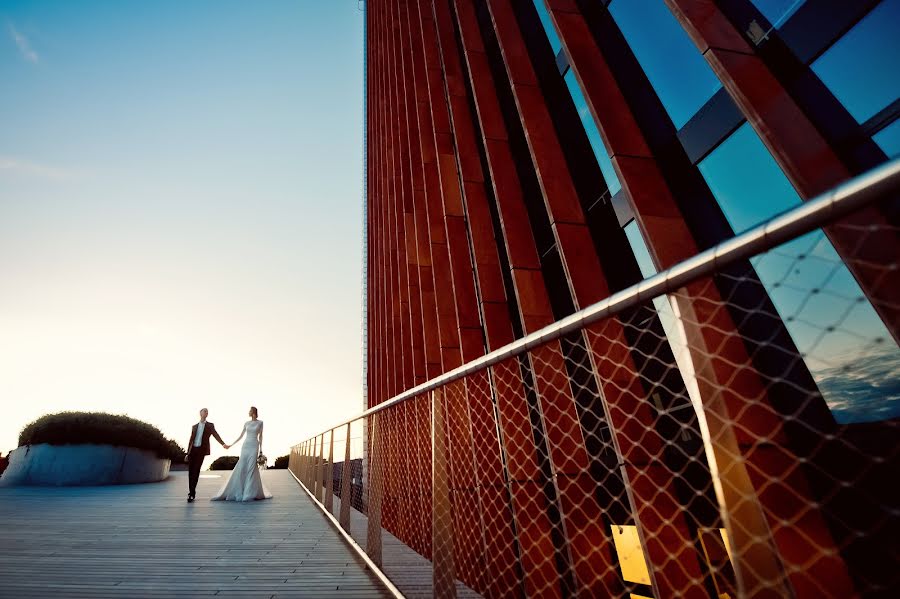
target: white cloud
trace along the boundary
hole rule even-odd
[[[38,54],[33,50],[27,37],[16,29],[12,24],[8,24],[8,29],[11,37],[25,60],[32,63],[37,63],[40,59]]]

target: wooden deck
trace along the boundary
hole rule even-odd
[[[192,597],[201,596],[262,598],[283,597],[388,597],[381,583],[372,575],[285,470],[264,471],[264,482],[276,496],[271,500],[240,504],[207,501],[223,482],[223,478],[201,478],[196,503],[186,503],[187,472],[174,472],[167,481],[153,484],[78,488],[19,487],[0,489],[0,597]]]

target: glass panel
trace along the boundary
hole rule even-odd
[[[611,4],[609,9],[637,59],[677,128],[681,128],[715,93],[722,85],[680,25],[661,0],[630,0]]]
[[[638,226],[636,221],[633,220],[624,227],[624,231],[631,247],[642,275],[645,279],[657,273],[657,271],[653,263],[646,244]]]
[[[842,423],[878,420],[900,415],[900,391],[890,371],[900,363],[900,353],[880,319],[868,302],[857,300],[864,295],[822,231],[815,231],[751,260],[759,277],[837,420]],[[800,199],[750,126],[746,123],[698,166],[733,228],[739,232],[799,204]],[[845,372],[868,366],[865,379],[849,380]],[[872,339],[887,339],[889,347],[873,354]],[[840,324],[831,331],[823,328],[836,322]]]
[[[900,37],[897,32],[900,21],[900,0],[885,0],[811,65],[812,69],[858,122],[862,123],[900,97]]]
[[[573,71],[569,70],[565,76],[565,81],[570,93],[604,178],[609,188],[610,196],[614,195],[620,190],[621,186],[598,129],[581,90]]]
[[[622,572],[623,580],[640,584],[650,585],[651,583],[648,570],[639,539],[636,527],[632,525],[611,525],[614,543]]]
[[[551,46],[555,54],[559,53],[561,49],[561,43],[543,0],[532,0],[540,18],[542,24]]]
[[[698,165],[707,182],[735,232],[740,233],[771,217],[788,210],[800,204],[801,200],[772,158],[750,125],[746,122]]]
[[[772,26],[777,28],[789,18],[806,0],[751,0],[756,7],[766,18],[770,22]]]
[[[898,119],[875,135],[874,134],[873,139],[885,153],[889,159],[900,155],[900,119]]]

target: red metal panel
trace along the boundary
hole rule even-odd
[[[412,174],[420,287],[426,375],[429,380],[442,372],[440,337],[434,276],[432,265],[432,230],[428,214],[428,197],[436,195],[436,172],[430,183],[426,179],[427,164],[434,166],[436,157],[433,136],[424,58],[421,51],[421,32],[417,6],[405,1],[400,4],[403,51],[408,58],[410,67],[405,73],[410,85],[406,88],[410,101],[410,155]],[[418,540],[413,547],[428,558],[431,553],[431,481],[430,402],[416,400],[413,404],[414,408],[411,419],[409,432],[413,433],[416,471],[413,476],[416,485],[414,500],[419,522],[414,523]],[[440,234],[437,241],[443,241],[443,226],[435,227]]]
[[[485,577],[485,556],[482,550],[485,532],[482,528],[480,515],[481,511],[479,492],[473,488],[451,490],[451,494],[455,563],[457,577],[473,589],[480,590],[487,588],[487,581]]]
[[[405,154],[404,172],[406,185],[404,190],[405,198],[404,207],[409,289],[410,332],[412,336],[412,352],[413,386],[427,381],[425,349],[425,333],[423,297],[421,290],[421,263],[430,264],[430,248],[419,227],[425,227],[424,211],[424,183],[422,170],[417,117],[418,113],[415,95],[415,82],[410,51],[408,10],[405,1],[398,4],[399,10],[399,55],[402,67],[401,76],[403,109],[402,120],[405,132],[404,144]]]
[[[551,529],[544,492],[539,483],[532,482],[514,482],[510,484],[512,497],[513,510],[521,553],[521,564],[524,576],[524,584],[527,597],[562,597],[558,573],[555,562],[555,547],[550,533]]]
[[[487,0],[493,21],[532,160],[534,164],[573,301],[577,307],[587,306],[609,295],[608,287],[592,242],[569,170],[550,116],[539,87],[509,0]],[[576,475],[586,471],[587,459],[574,401],[552,396],[543,407],[551,456],[559,472]],[[683,560],[673,563],[669,553],[648,545],[649,557],[657,574],[656,579],[663,595],[703,593],[699,563],[690,535],[684,534],[678,541],[677,548],[685,548]],[[664,485],[648,495],[638,495],[632,486],[633,510],[638,524],[652,537],[660,536],[664,531],[648,528],[661,522],[683,521],[684,517],[670,487]],[[567,531],[578,588],[594,594],[615,583],[611,578],[599,579],[590,572],[608,571],[610,551],[582,553],[588,548],[579,540],[577,527]],[[653,415],[646,411],[627,414],[625,421],[611,422],[611,429],[620,445],[648,439],[650,444],[658,448],[656,458],[661,459],[662,442],[657,435]],[[622,372],[631,393],[622,393],[621,381],[596,376],[607,405],[626,395],[633,403],[645,397],[638,381],[638,373],[627,353]],[[553,375],[551,356],[535,356],[535,365],[545,368],[537,380]],[[599,375],[598,361],[603,361],[605,348],[589,347],[592,369]],[[605,339],[609,346],[631,347],[618,327],[614,335]],[[659,520],[640,519],[647,509],[668,509]],[[564,523],[572,516],[564,508],[574,508],[562,498]],[[600,513],[599,505],[588,503],[588,515]],[[627,466],[623,472],[626,484],[630,484],[630,474]],[[681,584],[686,578],[689,586],[667,586],[667,582]],[[645,468],[646,462],[630,465],[637,470]],[[667,501],[659,501],[660,494],[668,494]],[[582,562],[596,560],[593,566]],[[678,529],[687,531],[687,525]]]
[[[424,66],[423,91],[427,93],[419,102],[425,104],[419,111],[426,194],[427,214],[432,245],[432,261],[440,339],[442,371],[451,370],[462,363],[452,282],[450,275],[450,260],[444,221],[444,190],[439,166],[443,158],[439,151],[448,144],[449,117],[442,88],[440,60],[435,39],[434,25],[429,6],[423,6],[418,0],[410,8],[411,21],[416,22],[411,27],[413,52],[425,57]],[[421,73],[417,73],[417,83]]]
[[[484,55],[477,22],[470,2],[456,1],[455,6],[478,117],[484,135],[483,140],[515,290],[517,307],[526,332],[531,332],[554,321],[517,173],[508,142],[491,73]],[[558,342],[537,350],[531,363],[555,473],[570,472],[582,477],[587,469],[587,456],[563,357]],[[563,533],[570,547],[570,554],[579,555],[587,543],[593,544],[588,555],[596,555],[601,537],[596,535],[593,526],[578,528],[573,520],[581,513],[588,521],[597,522],[600,509],[592,493],[578,497],[578,491],[564,486],[560,491],[561,512],[569,524]],[[584,591],[597,590],[593,579],[599,571],[602,577],[614,572],[609,566],[612,562],[608,558],[603,568],[595,561],[580,561],[575,565]],[[528,415],[523,403],[516,409],[501,405],[501,415],[507,417],[506,425],[514,430],[519,426],[527,427]],[[530,564],[535,557],[528,555],[528,536],[539,532],[542,525],[550,525],[545,517],[531,523],[531,529],[520,532],[520,543],[523,547],[523,565]],[[505,444],[508,449],[515,443],[528,442],[514,436]],[[514,418],[520,418],[527,422],[515,422]],[[592,572],[588,581],[587,570]]]
[[[482,487],[479,491],[484,509],[482,513],[482,524],[485,536],[485,565],[488,576],[487,585],[487,596],[492,598],[523,597],[522,584],[520,580],[515,534],[508,523],[514,521],[508,488],[504,485],[491,485]]]
[[[454,294],[456,303],[458,326],[462,328],[480,327],[480,321],[476,297],[472,264],[467,232],[466,222],[464,218],[447,216],[445,220],[452,273]],[[464,355],[465,362],[483,355],[483,349],[480,355]]]

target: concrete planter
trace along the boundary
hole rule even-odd
[[[39,444],[26,447],[20,447],[9,454],[9,464],[0,481],[0,486],[17,485],[47,485],[64,486],[129,484],[161,481],[169,476],[170,460],[160,458],[152,451],[127,447],[94,444],[62,445]]]

